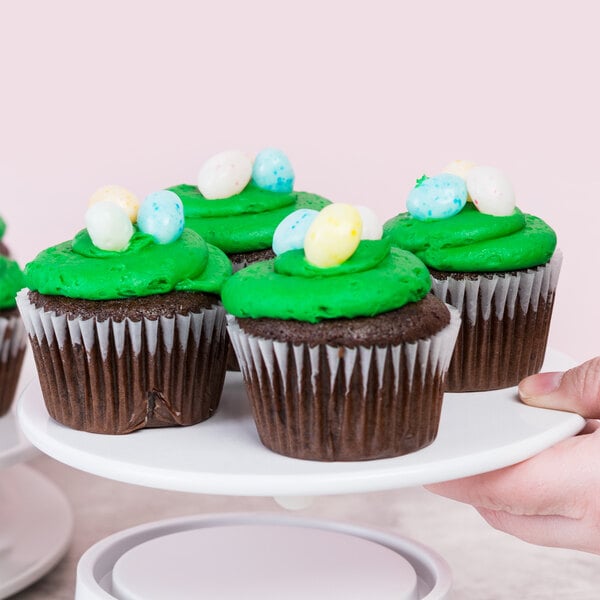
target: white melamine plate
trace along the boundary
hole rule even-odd
[[[72,512],[65,497],[54,484],[32,469],[23,465],[17,465],[0,472],[0,598],[6,598],[27,587],[47,573],[54,567],[67,551],[72,535],[73,523]]]
[[[48,416],[37,380],[27,387],[18,404],[19,421],[24,432],[33,444],[52,457],[71,466],[104,477],[145,486],[197,493],[255,496],[309,496],[374,491],[420,485],[467,476],[500,468],[523,460],[580,431],[586,421],[575,414],[529,407],[519,402],[514,388],[481,393],[446,394],[438,437],[431,445],[417,452],[398,458],[359,462],[339,462],[329,463],[286,458],[268,450],[259,442],[239,373],[228,373],[219,412],[205,422],[191,427],[151,429],[120,436],[93,434],[71,430],[57,423]],[[560,352],[549,351],[543,370],[565,370],[574,362]]]
[[[21,431],[18,426],[14,405],[9,412],[0,418],[0,470],[26,460],[37,454],[35,449]],[[24,389],[35,377],[35,369],[32,357],[28,351],[25,357],[20,377],[15,396],[18,398]],[[0,482],[2,476],[0,472]]]

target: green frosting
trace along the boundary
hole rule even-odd
[[[216,246],[228,253],[245,252],[270,248],[272,244],[273,234],[277,226],[286,216],[300,208],[319,210],[331,202],[317,195],[304,192],[281,193],[264,190],[251,183],[241,193],[228,198],[208,201],[200,192],[196,186],[184,184],[168,188],[179,196],[184,207],[186,226],[199,233],[207,242]]]
[[[397,246],[415,253],[429,267],[444,271],[479,272],[495,272],[529,268],[545,264],[551,257],[556,247],[556,234],[546,223],[537,217],[522,213],[518,208],[510,216],[498,217],[481,213],[470,202],[460,212],[451,218],[425,221],[417,220],[408,213],[403,213],[389,220],[384,226],[384,234]]]
[[[4,256],[0,255],[0,310],[13,309],[16,305],[15,297],[18,291],[25,287],[25,279],[22,271],[16,262]]]
[[[0,216],[0,240],[2,239],[6,230],[6,224],[4,220]]]
[[[194,231],[185,228],[181,237],[171,243],[162,245],[154,242],[150,236],[136,231],[127,249],[119,252],[101,250],[94,246],[86,230],[80,231],[72,241],[64,242],[43,251],[25,267],[25,279],[27,287],[45,294],[93,300],[101,300],[138,297],[175,291],[195,291],[219,293],[224,283],[231,274],[231,263],[225,254],[217,248],[208,244]]]
[[[413,254],[397,248],[390,248],[386,240],[376,242],[362,241],[353,257],[338,267],[319,269],[308,264],[302,251],[289,251],[272,260],[252,264],[233,275],[223,287],[222,298],[226,310],[238,317],[292,319],[314,323],[326,319],[372,316],[398,308],[408,303],[420,300],[429,292],[431,284],[429,273],[424,264]]]

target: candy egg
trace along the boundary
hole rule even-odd
[[[460,177],[466,181],[468,173],[472,168],[476,166],[476,163],[466,160],[455,160],[449,164],[444,168],[442,172],[452,174]],[[472,201],[469,194],[467,196],[467,202]]]
[[[137,197],[131,192],[122,186],[116,185],[107,185],[98,189],[90,198],[88,202],[89,208],[98,202],[107,201],[115,204],[121,207],[127,214],[132,223],[136,222],[140,202]]]
[[[94,245],[102,250],[113,251],[119,251],[123,250],[127,247],[134,232],[134,229],[129,216],[119,205],[109,201],[97,201],[86,211],[85,218],[85,222],[88,233]]]
[[[496,216],[506,216],[511,215],[514,211],[516,203],[514,191],[512,185],[503,172],[496,168],[483,166],[477,166],[470,170],[467,179],[467,187],[473,202],[480,212]]]
[[[362,230],[361,239],[376,240],[382,239],[383,231],[383,226],[379,218],[373,210],[365,206],[356,206],[362,220]]]
[[[267,148],[258,153],[255,158],[252,173],[252,181],[259,187],[263,189],[275,192],[291,192],[293,189],[295,175],[291,164],[287,156],[280,150],[273,148]]]
[[[306,236],[304,246],[306,261],[320,268],[332,267],[341,264],[351,257],[360,243],[362,231],[362,221],[360,213],[356,208],[350,205],[338,203],[325,206],[315,218],[308,230]]]
[[[304,242],[307,231],[319,212],[311,209],[300,209],[293,212],[283,219],[276,228],[274,233],[272,247],[275,254],[279,255],[289,250],[300,249],[304,248]]]
[[[450,163],[444,168],[442,172],[452,174],[460,177],[465,180],[466,180],[468,174],[471,169],[476,166],[476,163],[466,160],[455,160]]]
[[[455,175],[444,173],[433,177],[420,180],[409,194],[407,201],[407,209],[412,216],[419,220],[439,219],[451,217],[459,212],[465,206],[467,199],[467,186],[463,179]]]
[[[184,214],[182,202],[174,192],[166,190],[162,190],[150,194],[145,198],[140,207],[138,214],[138,226],[141,231],[152,236],[156,243],[161,244],[167,244],[173,242],[181,236],[184,226]]]
[[[206,199],[221,199],[230,197],[241,192],[250,181],[252,174],[252,160],[247,154],[236,150],[222,152],[213,156],[203,164],[198,175],[198,189]]]

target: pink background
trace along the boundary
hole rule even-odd
[[[499,167],[513,180],[520,208],[543,217],[556,229],[565,256],[550,343],[580,360],[599,354],[596,261],[597,231],[600,215],[598,41],[595,3],[572,1],[559,8],[542,2],[329,2],[325,0],[228,2],[162,2],[106,1],[98,3],[25,1],[2,4],[0,19],[1,110],[0,145],[1,213],[9,225],[6,240],[21,263],[31,259],[42,248],[69,238],[82,226],[89,195],[98,187],[111,182],[127,186],[141,198],[151,191],[182,182],[194,182],[201,163],[214,152],[235,148],[255,152],[266,146],[280,147],[289,155],[296,170],[296,188],[317,192],[333,200],[370,205],[384,220],[405,209],[405,198],[415,179],[424,173],[434,174],[457,157]]]

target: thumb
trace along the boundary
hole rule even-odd
[[[561,372],[542,373],[529,376],[521,381],[518,388],[520,398],[524,403],[534,406],[575,412],[586,418],[593,419],[600,418],[600,356],[586,362],[563,373]]]

